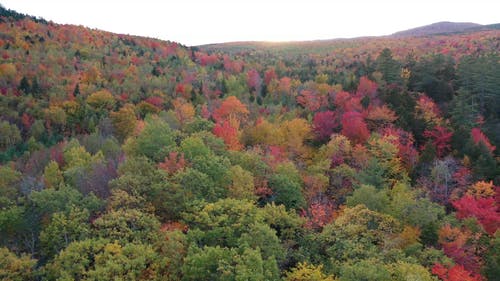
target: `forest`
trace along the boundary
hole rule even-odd
[[[0,280],[179,280],[388,281],[475,281],[500,280],[500,156],[500,29],[427,36],[385,37],[286,43],[245,42],[189,47],[173,42],[113,33],[71,25],[63,25],[0,8]]]

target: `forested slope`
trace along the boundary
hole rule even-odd
[[[500,231],[498,145],[500,141],[500,31],[482,31],[444,36],[395,38],[375,38],[287,43],[240,43],[194,47],[147,38],[116,34],[29,17],[1,8],[0,29],[0,280],[412,280],[495,280],[499,276]]]

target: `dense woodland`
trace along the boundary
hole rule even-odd
[[[500,142],[500,30],[491,30],[444,35],[396,38],[388,37],[289,43],[239,43],[194,47],[152,39],[111,33],[75,26],[57,24],[0,8],[0,280],[321,280],[325,281],[390,280],[500,280],[499,146]]]

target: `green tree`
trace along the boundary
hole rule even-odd
[[[62,251],[48,264],[43,269],[43,276],[45,280],[125,280],[154,280],[159,277],[158,272],[162,265],[159,262],[158,256],[151,246],[140,244],[121,244],[117,242],[110,242],[106,240],[84,240],[71,243],[67,248]]]
[[[12,124],[11,124],[7,121],[0,121],[0,150],[4,150],[10,147],[10,146],[18,144],[22,140],[21,136],[20,131],[16,125]]]
[[[391,50],[385,47],[379,55],[376,60],[376,70],[382,73],[384,80],[388,83],[400,83],[401,79],[400,75],[401,69],[399,64],[400,63],[393,59]]]
[[[61,171],[57,162],[53,161],[52,161],[47,164],[47,165],[44,170],[43,178],[44,178],[45,187],[48,188],[53,188],[57,189],[60,185],[64,184],[64,180],[63,175]]]
[[[167,123],[158,118],[152,118],[147,120],[144,128],[140,134],[136,138],[130,139],[127,142],[125,146],[125,151],[135,156],[143,155],[156,162],[163,161],[170,151],[173,151],[175,147],[175,133],[169,126]]]
[[[251,200],[257,198],[254,194],[254,177],[250,172],[245,170],[239,166],[232,166],[230,170],[231,183],[229,186],[229,192],[228,196],[233,198],[242,199],[249,199]]]
[[[374,187],[369,185],[363,185],[358,188],[353,192],[352,196],[347,197],[347,205],[350,207],[354,207],[360,204],[365,205],[368,209],[379,212],[384,212],[386,209],[389,202],[389,198],[387,194],[387,189],[378,190]]]
[[[61,212],[55,213],[52,215],[51,220],[48,225],[44,227],[40,234],[40,241],[42,249],[42,254],[45,258],[50,259],[60,251],[68,246],[71,242],[86,239],[90,234],[89,214],[88,210],[71,207],[68,214]]]
[[[93,223],[93,232],[96,237],[104,238],[113,241],[119,241],[124,244],[132,242],[135,243],[143,243],[148,244],[157,241],[160,224],[158,220],[155,216],[136,209],[119,209],[117,210],[111,210],[96,219]]]

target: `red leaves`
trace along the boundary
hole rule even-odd
[[[149,97],[144,101],[150,104],[159,108],[162,108],[163,100],[163,98],[156,96],[152,96],[154,97]]]
[[[217,63],[218,62],[218,58],[216,54],[209,55],[205,53],[201,53],[197,52],[196,55],[199,61],[202,66],[213,65]]]
[[[446,281],[480,281],[484,279],[481,276],[470,272],[464,269],[464,267],[460,265],[454,265],[453,267],[449,268],[444,267],[441,263],[436,263],[432,269],[432,274],[437,275],[441,280]]]
[[[493,153],[493,152],[496,148],[496,147],[492,145],[486,135],[478,128],[473,128],[471,131],[471,135],[474,142],[474,144],[478,145],[481,143],[485,145],[488,149],[489,151]]]
[[[355,143],[364,143],[369,137],[370,133],[365,122],[361,113],[355,111],[351,111],[345,113],[342,117],[341,124],[342,122],[342,134],[348,138]]]
[[[424,136],[433,139],[432,142],[436,149],[437,155],[440,158],[444,156],[446,152],[448,152],[451,148],[450,141],[451,143],[451,137],[453,136],[453,132],[449,131],[447,128],[440,126],[436,126],[432,131],[426,130],[424,132]]]
[[[312,203],[305,214],[307,216],[307,220],[305,226],[311,229],[322,229],[326,225],[333,221],[334,217],[334,208],[332,204],[324,203]]]
[[[217,122],[213,129],[214,136],[215,135],[223,139],[226,145],[229,150],[241,150],[242,146],[239,141],[238,136],[238,130],[237,128],[232,126],[229,121],[220,121],[222,122]]]
[[[340,125],[338,119],[336,112],[330,111],[326,111],[322,112],[319,112],[314,115],[313,122],[313,130],[316,136],[316,139],[320,141],[327,141],[336,128]]]
[[[367,96],[371,98],[371,100],[375,98],[378,86],[376,83],[370,80],[365,76],[364,76],[360,78],[358,86],[356,93],[357,96],[362,96],[360,97]]]
[[[299,93],[301,94],[297,96],[297,103],[299,104],[308,110],[312,112],[316,111],[323,107],[327,105],[327,97],[315,91],[307,90],[303,90]]]
[[[259,90],[261,86],[261,79],[260,74],[254,69],[252,69],[247,72],[247,76],[246,78],[248,87],[251,89]]]
[[[469,195],[465,195],[465,196],[458,200],[452,202],[452,204],[457,210],[457,217],[461,219],[469,217],[475,217],[478,221],[489,234],[493,235],[500,226],[500,214],[496,205],[495,199],[494,197],[480,198],[475,198]]]
[[[274,68],[272,68],[268,70],[264,73],[264,81],[266,85],[269,85],[270,81],[271,81],[278,78],[275,72]]]

